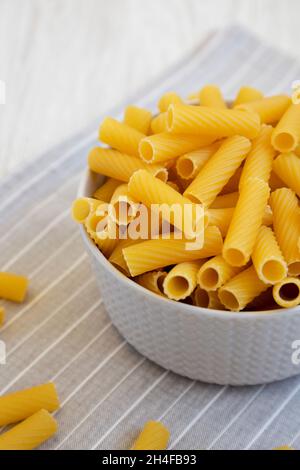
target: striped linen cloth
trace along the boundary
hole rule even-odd
[[[106,313],[77,228],[70,218],[70,205],[75,196],[88,150],[96,141],[96,133],[101,117],[90,128],[70,141],[54,149],[18,173],[5,179],[0,185],[0,261],[1,269],[29,274],[30,280],[30,293],[26,303],[20,306],[2,302],[7,310],[7,320],[0,334],[7,347],[7,365],[0,365],[0,394],[54,380],[58,389],[62,406],[56,414],[59,424],[59,431],[56,437],[43,445],[42,449],[128,449],[143,425],[149,419],[162,420],[171,431],[170,449],[269,449],[286,443],[300,449],[300,377],[264,386],[233,388],[195,382],[164,370],[142,357],[120,337]],[[184,96],[209,82],[220,84],[226,97],[233,97],[242,83],[257,87],[269,94],[290,91],[292,81],[300,77],[300,64],[264,44],[237,26],[211,35],[206,42],[150,88],[130,101],[154,109],[158,98],[165,91],[174,90]],[[122,108],[108,112],[118,117]]]

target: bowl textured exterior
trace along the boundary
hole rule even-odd
[[[111,265],[95,246],[82,228],[82,236],[93,266],[105,306],[113,322],[123,336],[142,354],[163,367],[190,378],[212,383],[238,385],[266,383],[286,378],[300,373],[300,365],[293,364],[292,355],[295,351],[292,347],[293,342],[300,339],[300,308],[273,310],[268,313],[248,312],[234,313],[204,309],[168,300],[148,291],[127,278]],[[104,178],[87,172],[81,185],[80,196],[90,196],[101,183]]]

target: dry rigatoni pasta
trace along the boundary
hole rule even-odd
[[[102,201],[98,199],[83,197],[84,198],[79,198],[75,200],[72,204],[72,207],[71,212],[73,220],[78,223],[84,223],[90,214],[95,211],[98,206],[105,203]]]
[[[273,132],[272,137],[272,143],[275,149],[281,152],[289,152],[295,150],[299,144],[300,140],[300,104],[292,104],[287,110],[280,120]]]
[[[7,272],[0,272],[0,298],[20,303],[24,301],[27,291],[29,282],[27,277]]]
[[[203,289],[199,286],[198,285],[192,295],[192,300],[194,305],[198,307],[219,310],[224,310],[224,306],[221,303],[219,299],[218,294],[216,291],[207,291]]]
[[[210,137],[179,135],[172,135],[168,133],[161,133],[159,134],[154,134],[144,138],[140,141],[139,148],[139,153],[142,160],[147,163],[154,163],[165,162],[173,159],[183,154],[184,153],[212,143],[214,139]]]
[[[287,275],[288,270],[287,268],[287,264],[282,254],[274,233],[271,228],[265,226],[261,226],[258,233],[252,255],[252,260],[257,273],[261,280],[266,283],[274,284],[284,279]]]
[[[185,154],[179,157],[176,162],[176,169],[179,177],[183,179],[188,180],[195,178],[198,173],[204,166],[211,156],[217,151],[221,144],[221,142],[217,142],[215,143],[204,147]]]
[[[237,95],[233,104],[233,107],[246,103],[259,100],[263,98],[263,93],[255,88],[247,86],[242,86],[239,91]]]
[[[152,114],[149,110],[135,106],[130,105],[126,107],[124,114],[124,123],[129,126],[135,129],[146,136],[149,133],[151,120],[152,120]]]
[[[128,184],[120,184],[116,189],[113,194],[110,202],[111,208],[111,216],[114,221],[119,225],[127,225],[135,218],[137,214],[139,209],[139,205],[138,201],[133,198],[129,193]]]
[[[283,255],[288,265],[290,275],[300,275],[300,253],[298,247],[298,242],[300,235],[300,215],[299,211],[298,200],[295,194],[291,189],[286,188],[282,188],[275,191],[271,194],[270,202],[273,212],[273,224],[275,235]]]
[[[106,257],[109,257],[115,248],[118,242],[117,235],[118,237],[118,232],[115,223],[106,216],[100,215],[93,211],[86,220],[84,224],[86,230],[90,237]]]
[[[166,92],[160,99],[158,103],[158,108],[160,112],[166,112],[170,104],[179,104],[183,103],[182,99],[180,97],[177,93],[173,92]]]
[[[148,421],[145,425],[143,429],[135,442],[131,450],[166,450],[170,436],[168,429],[160,422],[156,421]]]
[[[126,275],[130,275],[123,253],[123,249],[132,245],[136,245],[136,244],[141,242],[144,240],[136,240],[128,238],[125,239],[121,240],[120,240],[112,252],[109,257],[109,261],[122,272]]]
[[[163,271],[152,271],[154,272],[149,272],[141,275],[139,276],[135,279],[138,284],[155,293],[164,296],[163,283],[167,275],[167,272]]]
[[[223,188],[220,194],[222,195],[232,193],[237,192],[239,188],[240,180],[243,169],[243,162],[242,165],[238,168],[237,169]]]
[[[239,311],[244,309],[250,302],[267,289],[269,285],[260,280],[255,269],[252,265],[251,267],[239,273],[218,290],[220,302],[228,309],[234,311]]]
[[[166,181],[168,177],[168,171],[163,165],[148,165],[139,158],[128,155],[115,150],[96,147],[91,150],[88,156],[88,163],[89,167],[93,172],[97,173],[126,182],[128,182],[133,173],[139,169],[143,169],[153,174],[158,178]]]
[[[256,113],[260,116],[261,123],[270,124],[276,124],[281,118],[291,104],[291,98],[285,95],[277,95],[279,96],[266,97],[259,100],[253,101],[236,106],[235,110],[244,110],[250,112]]]
[[[256,177],[268,182],[269,180],[272,167],[273,160],[275,156],[275,152],[271,144],[271,137],[273,129],[271,126],[264,126],[261,131],[257,138],[253,140],[252,147],[245,161],[240,180],[238,185],[242,185],[249,177]]]
[[[237,191],[235,192],[234,192],[218,196],[216,198],[212,204],[210,205],[210,209],[214,209],[231,208],[235,207],[239,197],[239,192]]]
[[[207,291],[214,291],[218,289],[230,279],[236,275],[240,270],[240,268],[229,265],[220,254],[212,258],[203,264],[199,270],[197,277],[197,282],[201,288]]]
[[[268,184],[264,181],[257,178],[249,178],[242,186],[239,198],[236,206],[233,215],[224,243],[223,254],[224,259],[230,264],[234,266],[243,266],[247,264],[253,251],[256,239],[259,229],[262,224],[264,214],[267,204],[270,192]]]
[[[186,262],[180,263],[175,266],[170,270],[165,279],[163,285],[164,292],[167,297],[174,300],[181,300],[186,298],[191,295],[196,287],[197,283],[197,275],[200,268],[203,263],[200,261],[192,261],[190,262]]]
[[[288,277],[273,286],[273,296],[276,303],[280,306],[286,308],[290,308],[295,307],[300,304],[300,279],[293,277]]]
[[[238,110],[224,109],[218,109],[199,106],[187,105],[170,105],[168,110],[167,121],[168,131],[175,134],[192,134],[210,136],[217,138],[228,137],[237,135],[241,135],[251,139],[258,135],[260,128],[260,119],[257,113]]]
[[[286,154],[282,154],[278,156],[275,160],[273,164],[273,169],[275,173],[285,184],[287,186],[293,190],[300,198],[300,158],[293,153],[288,153]]]
[[[119,180],[112,178],[108,178],[103,185],[102,185],[94,192],[93,197],[94,198],[100,200],[104,202],[110,202],[112,196],[115,190],[122,182]]]
[[[234,136],[225,140],[217,151],[207,162],[197,176],[184,192],[184,195],[195,202],[202,203],[204,206],[209,207],[245,158],[251,147],[251,143],[247,138],[239,136]]]
[[[117,150],[121,152],[129,155],[138,156],[139,154],[138,149],[139,143],[146,135],[131,127],[112,118],[107,117],[109,118],[105,118],[100,127],[99,132],[99,140]]]
[[[56,421],[46,410],[42,409],[37,412],[12,428],[0,435],[0,450],[32,450],[36,448],[55,434],[58,428]]]
[[[205,241],[203,247],[199,249],[194,249],[192,241],[184,239],[166,239],[162,238],[143,241],[137,244],[132,245],[123,249],[123,255],[131,276],[135,276],[167,266],[184,262],[207,258],[221,253],[223,244],[222,236],[218,228],[212,226],[205,229]]]
[[[223,97],[221,91],[219,87],[215,85],[206,85],[201,89],[199,93],[199,97],[200,105],[208,107],[211,107],[220,109],[224,109],[228,108]]]
[[[152,134],[156,134],[163,133],[167,131],[167,114],[168,113],[164,112],[159,114],[151,120],[151,132]]]

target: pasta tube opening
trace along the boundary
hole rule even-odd
[[[145,141],[146,140],[142,141],[141,142],[139,148],[141,154],[144,161],[150,163],[153,161],[154,155],[154,150],[151,142]]]
[[[248,257],[240,250],[236,248],[228,248],[224,253],[224,257],[225,257],[227,262],[233,266],[241,266],[245,265],[248,261]]]
[[[178,161],[176,167],[178,173],[181,178],[188,179],[192,178],[196,169],[194,163],[189,156],[182,156]]]
[[[208,292],[198,286],[194,292],[193,295],[193,299],[196,306],[204,308],[208,308],[209,306],[210,301]]]
[[[290,275],[295,276],[299,276],[300,274],[300,261],[295,261],[297,262],[293,262],[288,265],[288,271]]]
[[[300,304],[300,280],[296,278],[289,277],[284,280],[280,283],[276,284],[273,288],[273,295],[274,299],[278,305],[286,308],[290,307],[294,307]]]
[[[265,282],[275,283],[281,281],[286,275],[286,264],[280,260],[273,259],[275,260],[272,260],[266,261],[262,267],[262,277]]]
[[[297,145],[297,141],[294,135],[291,134],[287,132],[281,132],[283,133],[279,133],[273,137],[273,144],[276,149],[282,152],[288,152],[294,149]]]
[[[235,294],[232,292],[223,288],[219,293],[219,297],[222,304],[228,309],[232,311],[238,311],[242,308],[240,308],[240,303]]]
[[[186,278],[182,275],[177,275],[165,280],[164,283],[164,291],[167,295],[168,297],[173,299],[176,300],[184,299],[186,297],[190,294],[190,286],[189,279]]]
[[[219,275],[216,269],[212,268],[213,267],[209,267],[205,269],[204,269],[202,273],[199,273],[199,280],[201,284],[204,289],[213,290],[217,288],[219,283]]]

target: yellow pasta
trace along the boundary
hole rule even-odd
[[[180,263],[175,266],[170,270],[165,279],[163,285],[164,292],[167,297],[174,300],[181,300],[186,298],[191,295],[196,287],[197,283],[197,275],[202,263],[201,261],[193,261],[187,262]]]
[[[115,190],[122,182],[119,180],[112,178],[108,178],[103,185],[98,188],[93,194],[93,198],[100,200],[104,202],[110,202],[112,196]]]
[[[138,147],[139,147],[139,143],[145,136],[145,135],[133,128],[112,118],[108,117],[109,118],[105,118],[100,127],[99,132],[99,138],[102,142],[107,144],[113,148],[123,153],[134,156],[139,156]]]
[[[215,291],[237,274],[240,270],[240,268],[229,265],[220,254],[204,263],[201,267],[198,273],[197,278],[198,283],[201,288],[207,291]]]
[[[274,191],[281,188],[286,187],[285,183],[278,177],[274,171],[271,171],[269,182],[269,185],[271,189],[271,191]]]
[[[210,137],[179,135],[172,135],[168,133],[161,133],[159,134],[154,134],[141,140],[139,147],[140,157],[144,162],[151,163],[165,162],[173,159],[185,153],[206,145],[211,144],[214,139]]]
[[[198,173],[204,166],[209,159],[219,148],[221,144],[219,141],[215,143],[204,147],[185,154],[179,157],[176,162],[176,169],[179,176],[184,179],[187,180],[195,178]]]
[[[136,278],[136,282],[145,288],[159,295],[160,295],[164,296],[163,285],[164,280],[167,275],[167,273],[163,271],[155,271],[147,273],[141,275]]]
[[[0,272],[0,298],[20,303],[24,301],[27,291],[29,282],[27,277],[11,273],[5,272]]]
[[[289,152],[295,150],[299,144],[300,140],[300,104],[292,104],[287,110],[280,120],[273,132],[272,137],[272,144],[277,151],[281,152]]]
[[[282,154],[278,156],[275,160],[273,164],[273,169],[276,175],[290,188],[300,197],[300,158],[293,153],[288,153],[286,154]]]
[[[222,195],[232,193],[237,192],[239,188],[240,179],[243,169],[243,163],[235,172],[231,177],[227,183],[223,188],[220,194]]]
[[[170,436],[168,429],[160,422],[156,421],[148,421],[145,425],[142,431],[135,442],[131,450],[166,450]]]
[[[146,136],[149,132],[152,116],[152,114],[149,110],[135,106],[130,105],[126,107],[124,115],[124,123],[129,126],[135,129]]]
[[[271,126],[263,126],[259,135],[252,143],[252,147],[250,152],[247,157],[244,165],[239,183],[240,187],[249,177],[256,177],[268,182],[272,168],[272,163],[275,156],[275,152],[271,144],[271,136],[273,129]]]
[[[236,110],[244,110],[250,112],[256,113],[260,116],[261,123],[270,124],[274,124],[278,122],[291,104],[291,98],[285,95],[277,95],[279,96],[274,96],[262,98],[262,99],[242,104],[235,107]]]
[[[251,147],[251,143],[247,138],[239,136],[235,136],[229,138],[224,141],[218,150],[208,161],[199,173],[195,179],[184,192],[184,196],[189,197],[192,201],[202,203],[204,206],[209,207],[245,158]]]
[[[57,422],[46,410],[42,409],[18,424],[8,431],[0,435],[0,450],[32,450],[36,448],[51,437],[57,432]]]
[[[220,230],[223,237],[226,235],[234,212],[234,207],[229,208],[215,209],[210,209],[207,211],[209,220],[209,225],[213,225],[217,226]]]
[[[198,204],[194,204],[189,200],[176,191],[167,184],[159,180],[149,173],[143,170],[139,170],[133,174],[128,185],[129,192],[137,201],[141,202],[154,212],[159,212],[162,218],[179,229],[188,237],[194,238],[196,235],[200,237],[204,227],[204,212],[202,206]]]
[[[177,93],[173,92],[167,92],[161,97],[158,103],[158,107],[161,113],[162,112],[168,111],[167,110],[170,104],[180,104],[184,102],[182,100]]]
[[[288,277],[273,286],[273,296],[276,303],[280,306],[286,308],[290,308],[298,306],[300,303],[300,279],[293,277]]]
[[[224,243],[223,252],[224,259],[230,264],[234,266],[243,266],[247,264],[253,251],[257,235],[262,222],[270,192],[268,184],[264,181],[257,178],[249,178],[243,185],[241,189],[240,196],[235,209],[233,215]]]
[[[222,286],[218,291],[220,300],[226,308],[232,311],[238,311],[242,310],[254,299],[270,287],[258,278],[255,268],[252,265],[251,267],[239,273]]]
[[[241,87],[237,95],[233,104],[233,107],[246,103],[259,100],[263,98],[263,94],[258,90],[252,87],[246,86],[242,86],[244,87]]]
[[[95,211],[98,206],[104,203],[103,202],[103,201],[97,199],[91,198],[83,197],[75,200],[72,205],[72,209],[71,212],[73,220],[78,223],[84,223],[90,214]]]
[[[115,223],[108,218],[107,216],[99,215],[95,212],[92,212],[86,220],[84,225],[85,225],[86,230],[90,237],[106,257],[109,257],[115,248],[118,242],[118,232]]]
[[[168,177],[168,170],[162,165],[148,165],[139,158],[126,155],[114,150],[96,147],[90,151],[88,158],[88,164],[90,169],[96,173],[102,174],[122,181],[123,182],[128,182],[133,173],[139,169],[143,169],[148,171],[155,176],[163,181],[167,181]]]
[[[2,307],[0,307],[0,327],[2,326],[5,320],[5,309]]]
[[[151,120],[151,130],[152,134],[154,134],[163,133],[167,131],[167,114],[168,113],[164,112],[159,114]]]
[[[111,215],[112,219],[119,225],[128,225],[136,216],[138,212],[139,206],[138,202],[129,194],[128,185],[126,184],[121,184],[115,191],[110,201],[112,214]]]
[[[294,276],[300,274],[300,253],[297,245],[300,235],[300,217],[297,197],[291,189],[286,188],[282,188],[275,191],[271,194],[270,202],[273,212],[273,226],[277,241],[284,257],[288,265],[289,273]]]
[[[285,445],[274,449],[272,450],[283,451],[287,451],[296,450],[291,447],[287,445]]]
[[[250,139],[254,138],[258,135],[260,128],[260,119],[257,113],[238,110],[208,108],[208,107],[188,105],[170,105],[168,110],[167,121],[168,131],[177,134],[192,134],[210,136],[217,138],[228,137],[236,135],[242,135]]]
[[[0,397],[0,426],[2,426],[18,422],[30,416],[43,408],[50,412],[52,412],[58,409],[60,405],[56,389],[54,383],[49,383],[8,394]]]
[[[120,240],[118,244],[117,244],[112,252],[109,257],[109,261],[123,273],[127,275],[129,275],[130,274],[125,260],[123,254],[123,249],[132,245],[136,245],[144,240],[136,240],[127,238],[127,239]]]
[[[178,184],[172,181],[167,181],[167,184],[176,191],[179,192],[180,192]]]
[[[224,306],[221,303],[219,299],[218,294],[216,291],[207,291],[203,289],[199,286],[198,285],[192,295],[193,304],[197,306],[202,308],[206,308],[218,310],[224,310]]]
[[[162,238],[149,240],[124,248],[123,251],[124,258],[131,276],[136,276],[140,274],[162,268],[166,266],[184,262],[202,259],[220,254],[222,250],[223,242],[221,234],[217,227],[209,226],[205,231],[205,241],[202,249],[194,249],[188,245],[194,245],[185,239],[164,239]]]
[[[286,262],[284,259],[274,234],[271,228],[265,226],[261,226],[258,233],[253,252],[252,257],[253,264],[260,279],[265,283],[274,284],[283,280],[287,275],[288,270]]]
[[[214,209],[231,208],[235,206],[238,200],[239,196],[239,192],[235,191],[237,192],[234,192],[218,196],[216,198],[212,204],[210,205],[210,209]]]
[[[226,109],[227,107],[219,87],[215,85],[206,85],[200,90],[199,95],[200,105],[208,107],[210,107],[222,109]]]

